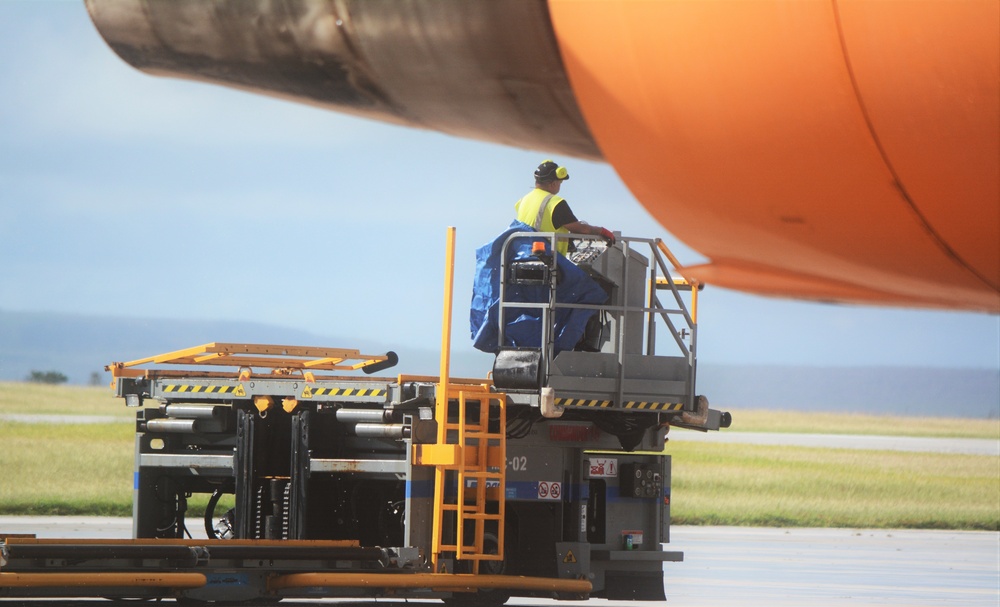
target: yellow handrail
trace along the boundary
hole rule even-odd
[[[220,343],[215,342],[126,362],[114,362],[105,367],[115,378],[141,375],[144,370],[132,368],[147,364],[200,365],[308,370],[331,370],[352,371],[388,361],[391,355],[375,355],[363,354],[355,349],[258,344]]]
[[[439,388],[436,405],[438,413],[447,412],[448,389],[448,381],[450,369],[450,353],[453,289],[456,227],[450,226],[447,230],[443,308],[442,332]],[[439,428],[439,439],[441,432]]]
[[[439,382],[437,388],[435,408],[435,418],[438,422],[437,445],[447,444],[447,427],[449,394],[450,352],[455,244],[456,227],[451,226],[447,228],[443,308],[442,333]],[[431,559],[435,572],[438,565],[438,556],[441,550],[441,540],[443,521],[443,512],[440,501],[444,494],[445,470],[441,465],[435,467],[434,490],[435,501],[432,524],[432,540]]]
[[[693,324],[697,324],[698,291],[701,285],[699,281],[688,276],[685,272],[684,268],[662,240],[657,239],[657,245],[660,250],[667,258],[684,279],[687,284],[691,286],[691,316]]]
[[[440,372],[437,388],[435,408],[438,427],[436,451],[433,460],[435,465],[431,560],[434,571],[438,571],[440,553],[454,551],[457,560],[472,560],[474,573],[478,573],[480,560],[499,560],[503,559],[505,459],[505,394],[491,393],[487,382],[475,385],[460,381],[452,388],[449,375],[455,244],[455,227],[449,227],[447,236]],[[487,518],[498,521],[498,555],[484,555],[484,526]],[[487,493],[486,488],[489,480],[497,480],[499,490],[499,515],[486,514]],[[455,545],[443,544],[444,520],[445,510],[453,510],[455,514]],[[498,433],[489,433],[489,407],[494,400],[501,406]],[[496,441],[499,452],[499,473],[489,473],[489,440]],[[450,471],[456,478],[456,504],[446,503],[445,489],[446,477]],[[468,426],[466,418],[467,398],[480,403],[478,423]],[[470,551],[465,551],[464,524],[468,515],[475,520],[473,544]],[[476,479],[475,504],[467,508],[465,502],[466,474]],[[467,439],[471,436],[475,443],[475,463],[468,462],[466,458]],[[457,422],[449,422],[449,401],[457,399]],[[420,455],[434,450],[417,446]],[[446,445],[453,445],[455,450],[440,449]],[[453,433],[454,441],[449,441],[449,432]]]

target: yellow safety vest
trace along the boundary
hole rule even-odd
[[[556,205],[565,199],[538,188],[536,188],[515,203],[516,219],[533,227],[540,232],[555,232],[565,234],[570,232],[566,229],[561,227],[557,229],[553,226],[552,214]],[[565,256],[568,252],[569,240],[562,240],[557,243],[557,251]]]

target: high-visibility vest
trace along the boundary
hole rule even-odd
[[[552,217],[553,211],[557,204],[565,199],[538,188],[536,188],[515,203],[516,219],[533,227],[540,232],[555,232],[565,234],[570,232],[566,228],[554,228]],[[568,253],[569,240],[562,240],[557,243],[557,251],[564,255]]]

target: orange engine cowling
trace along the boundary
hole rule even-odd
[[[1000,27],[1000,4],[992,0],[953,2],[924,1],[870,2],[865,0],[688,2],[683,1],[591,3],[551,0],[553,21],[573,89],[602,153],[652,215],[713,261],[690,272],[706,281],[742,289],[811,298],[1000,311]]]

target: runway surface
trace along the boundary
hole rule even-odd
[[[685,562],[664,565],[668,606],[798,606],[819,607],[899,605],[918,607],[964,606],[969,607],[997,607],[1000,603],[1000,533],[951,531],[706,527],[672,527],[670,549],[685,551]],[[0,531],[14,533],[34,533],[41,537],[84,538],[130,538],[130,519],[91,517],[0,517]],[[512,598],[509,604],[521,606],[589,605],[593,607],[651,606],[659,603],[594,600],[584,603]],[[395,606],[415,603],[385,600],[363,602],[332,600],[328,601],[285,601],[281,605],[333,604]]]

